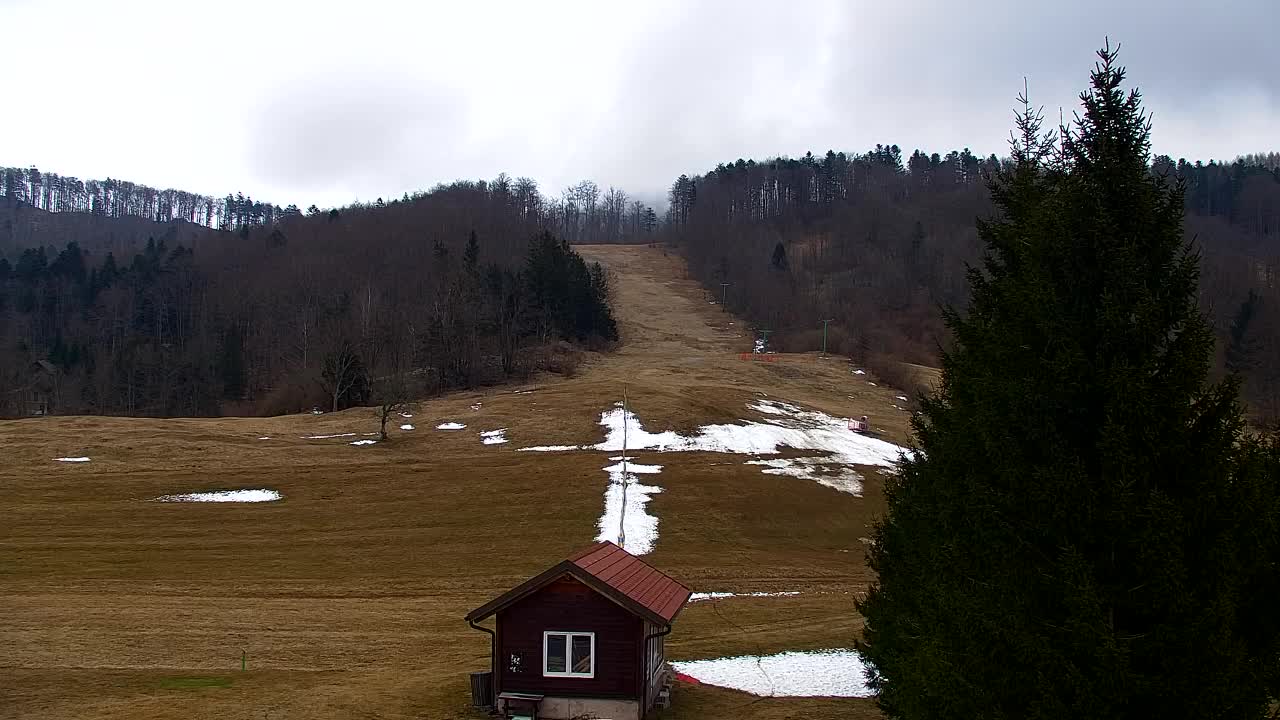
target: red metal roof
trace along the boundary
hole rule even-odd
[[[508,605],[526,596],[565,574],[573,575],[596,591],[652,622],[669,624],[686,604],[691,594],[688,588],[611,542],[599,542],[563,561],[476,609],[466,616],[467,621],[480,621]]]
[[[691,593],[688,588],[611,542],[604,541],[596,544],[569,558],[569,562],[624,595],[631,600],[667,621],[671,621],[687,601]]]

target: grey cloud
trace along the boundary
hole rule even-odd
[[[86,168],[151,184],[181,182],[200,192],[250,191],[270,201],[326,204],[393,195],[459,178],[492,177],[501,171],[535,177],[549,194],[584,177],[642,196],[658,196],[680,172],[701,172],[724,160],[830,150],[861,151],[882,142],[940,152],[967,147],[979,153],[1005,153],[1015,97],[1027,77],[1033,101],[1055,120],[1060,106],[1070,115],[1105,35],[1122,45],[1122,60],[1155,116],[1155,150],[1196,159],[1225,158],[1280,146],[1280,1],[1263,0],[1078,0],[1068,4],[1011,0],[859,0],[570,2],[542,4],[478,0],[463,5],[413,6],[366,0],[358,6],[225,0],[217,6],[130,5],[124,11],[83,0],[78,7],[0,0],[0,26],[19,28],[8,40],[14,57],[41,57],[41,72],[15,74],[10,99],[25,112],[0,115],[0,158],[84,176]],[[76,92],[38,78],[81,77],[94,58],[122,56],[141,66],[155,58],[150,83],[89,83]],[[91,141],[69,120],[86,114],[111,142]],[[228,53],[223,37],[238,37],[246,50]],[[261,10],[261,22],[245,26],[237,20]],[[182,34],[198,26],[203,40]]]
[[[306,191],[347,189],[365,193],[361,199],[372,199],[372,193],[389,195],[454,162],[466,124],[466,98],[429,81],[393,72],[325,73],[291,79],[273,88],[253,106],[249,134],[252,144],[249,154],[252,172],[266,184]]]

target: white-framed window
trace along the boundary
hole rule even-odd
[[[560,677],[593,678],[595,670],[595,634],[591,632],[545,631],[543,646],[543,675],[547,677]]]

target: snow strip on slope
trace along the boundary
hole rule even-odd
[[[788,652],[765,656],[746,656],[672,663],[674,670],[704,683],[743,691],[754,695],[776,697],[871,697],[873,693],[866,682],[864,665],[858,653],[848,650],[832,650],[816,652]]]
[[[716,600],[737,597],[787,597],[800,595],[800,591],[783,591],[781,592],[756,592],[744,593],[722,592],[696,592],[691,594],[690,598],[690,602],[696,602],[708,600]]]
[[[411,424],[402,424],[400,427],[401,430],[409,431],[415,429],[415,426]]]
[[[643,555],[652,551],[658,535],[658,518],[647,513],[646,507],[652,495],[662,492],[661,487],[638,483],[638,475],[661,473],[662,465],[645,465],[628,462],[620,462],[603,468],[609,475],[610,480],[606,490],[604,512],[598,521],[598,534],[595,540],[613,542],[634,555]]]
[[[633,413],[627,413],[627,444],[629,450],[651,449],[661,452],[700,451],[745,454],[775,454],[784,446],[799,450],[820,450],[839,455],[847,463],[889,467],[894,465],[905,448],[875,438],[849,433],[846,420],[815,411],[788,410],[783,403],[761,403],[752,404],[753,409],[770,414],[790,416],[785,420],[771,420],[766,423],[748,421],[741,425],[732,424],[710,425],[701,427],[697,436],[684,436],[672,431],[653,433],[646,431]],[[603,412],[599,423],[606,428],[606,440],[593,445],[554,445],[520,448],[521,451],[548,451],[583,450],[621,451],[623,439],[623,411],[618,409]]]
[[[376,444],[376,440],[363,439],[351,442],[350,444],[356,446],[360,446]]]
[[[458,430],[465,429],[466,425],[461,423],[453,422],[445,422],[436,426],[436,430]]]
[[[348,433],[324,435],[305,436],[300,439],[328,439],[357,436],[355,432]]]
[[[228,502],[245,503],[268,502],[282,499],[282,495],[278,491],[266,489],[247,489],[241,490],[206,492],[167,495],[155,498],[159,502]]]
[[[654,433],[645,430],[635,414],[615,408],[602,412],[600,422],[606,431],[605,441],[592,445],[562,445],[525,447],[519,451],[597,450],[613,452],[622,450],[625,424],[627,450],[652,449],[660,452],[699,451],[755,455],[775,455],[784,447],[820,452],[825,455],[810,458],[755,460],[748,462],[766,466],[767,474],[788,475],[810,480],[843,492],[860,494],[862,476],[847,467],[853,465],[893,467],[906,449],[885,441],[850,432],[846,420],[818,411],[809,411],[792,404],[768,400],[752,402],[749,408],[770,416],[766,422],[745,421],[741,424],[722,424],[703,426],[695,436],[685,436],[673,431]]]
[[[91,458],[87,457],[81,456],[79,457],[63,457],[55,458],[55,461],[63,462],[78,463],[89,462]]]
[[[749,460],[745,464],[765,466],[762,472],[769,475],[784,475],[809,480],[838,491],[854,495],[861,495],[863,476],[855,471],[847,468],[837,459],[833,460],[829,455],[824,457],[782,458],[762,460]]]

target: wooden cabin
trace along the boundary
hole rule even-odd
[[[48,415],[51,411],[54,399],[57,395],[58,373],[56,366],[44,359],[33,362],[29,367],[27,384],[18,391],[22,414],[34,416],[41,416]]]
[[[552,720],[588,717],[616,720],[640,720],[657,704],[665,703],[671,675],[665,658],[664,637],[671,632],[673,622],[690,597],[690,589],[612,543],[600,542],[561,562],[469,613],[465,618],[472,627],[492,635],[492,675],[495,704],[504,717],[542,718]],[[493,630],[476,624],[491,616],[496,618]]]

